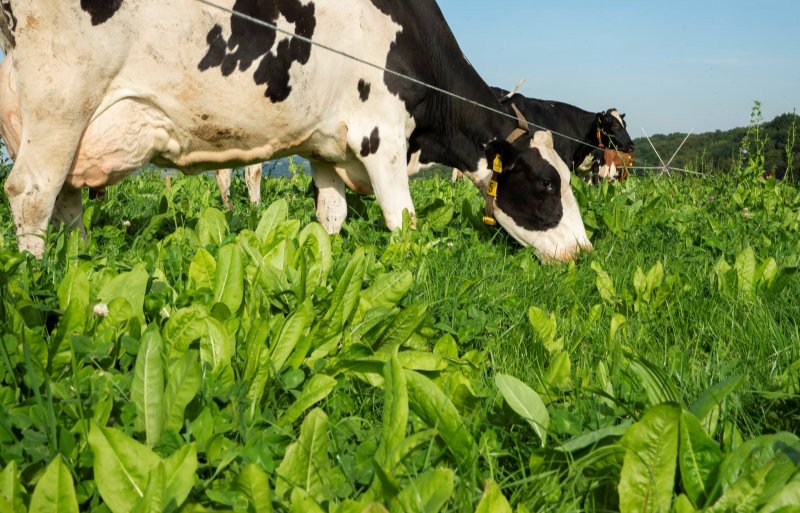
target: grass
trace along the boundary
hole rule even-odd
[[[480,482],[491,477],[512,503],[534,511],[600,510],[615,507],[621,453],[592,452],[573,456],[537,450],[537,435],[504,404],[493,382],[497,372],[518,377],[541,394],[550,413],[552,444],[625,420],[637,420],[651,404],[630,354],[652,363],[678,391],[677,399],[687,407],[715,384],[741,374],[747,382],[720,407],[719,428],[710,433],[728,451],[747,439],[782,430],[800,434],[800,397],[789,368],[800,359],[800,284],[795,273],[800,261],[800,193],[790,184],[716,176],[704,179],[635,177],[624,184],[593,187],[577,181],[574,185],[595,250],[573,265],[540,265],[530,249],[522,248],[502,232],[480,224],[481,197],[469,183],[452,184],[438,177],[412,181],[412,193],[420,218],[419,229],[386,232],[375,199],[348,194],[350,213],[342,235],[332,238],[335,277],[345,272],[349,256],[368,246],[376,257],[367,267],[367,286],[382,273],[410,271],[414,281],[398,306],[426,305],[427,314],[404,347],[428,350],[449,334],[463,362],[476,362],[473,371],[463,371],[473,389],[469,394],[451,384],[446,373],[436,383],[452,395],[481,455],[471,469],[455,465],[431,442],[407,461],[409,477],[443,464],[459,470],[454,494],[445,511],[471,511],[481,495]],[[16,318],[53,341],[64,313],[59,307],[58,288],[75,262],[89,269],[94,294],[110,278],[143,262],[151,276],[143,313],[146,322],[163,323],[163,308],[189,307],[205,297],[186,280],[197,246],[179,241],[181,231],[196,230],[207,206],[222,208],[212,178],[179,178],[169,199],[158,176],[144,174],[109,189],[106,203],[85,202],[91,242],[84,252],[61,231],[50,234],[51,246],[42,264],[27,260],[5,279],[3,327],[7,333],[28,334]],[[88,344],[97,352],[104,338],[118,350],[111,357],[98,352],[78,374],[68,366],[50,377],[55,388],[31,386],[37,376],[0,375],[1,390],[17,390],[35,403],[33,415],[48,429],[28,431],[49,438],[72,426],[61,421],[61,410],[76,402],[64,387],[82,380],[93,383],[90,395],[76,403],[92,408],[106,390],[128,391],[139,329],[128,325],[128,337],[101,332],[99,324]],[[320,404],[330,417],[331,454],[344,470],[332,474],[338,491],[363,493],[373,476],[368,456],[380,436],[384,394],[354,379],[343,382]],[[221,432],[237,462],[258,461],[274,484],[276,467],[297,430],[276,420],[277,411],[265,413],[265,424],[241,426],[234,437]],[[264,202],[286,198],[291,217],[304,226],[313,220],[313,202],[307,193],[309,177],[265,180]],[[243,181],[234,179],[231,196],[236,208],[225,216],[233,236],[258,227],[264,208],[247,205]],[[209,406],[217,423],[243,422],[236,403],[219,397],[187,409],[187,425],[198,425]],[[50,457],[27,446],[9,445],[0,462],[20,461],[30,487]],[[298,393],[290,380],[311,378],[314,367],[310,364],[302,375],[283,375],[281,388],[270,390],[264,404],[284,408]],[[199,441],[207,460],[198,472],[212,490],[216,479],[233,481],[217,464],[224,457]],[[9,262],[16,256],[7,203],[0,205],[0,255]],[[75,469],[87,468],[85,437],[73,436],[74,450],[59,448]],[[530,316],[531,306],[555,317],[556,331],[550,343]],[[130,427],[137,410],[116,402],[109,424]],[[774,258],[776,277],[749,283],[750,268]],[[226,504],[223,496],[203,493],[199,483],[194,498],[208,506]],[[569,367],[559,375],[560,351],[547,346],[560,338]],[[99,508],[94,490],[84,489],[78,495]],[[155,290],[156,281],[174,288],[174,294]],[[248,291],[240,315],[249,318]],[[722,259],[733,269],[727,275],[719,270]],[[425,426],[413,415],[411,432]],[[648,288],[642,283],[652,269],[654,278]],[[317,290],[320,299],[330,298],[330,291]],[[22,443],[16,427],[10,440]],[[181,431],[186,441],[200,438]]]

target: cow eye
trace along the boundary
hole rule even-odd
[[[542,185],[544,189],[548,191],[552,190],[553,186],[553,185],[552,181],[548,179],[544,179],[542,182]]]

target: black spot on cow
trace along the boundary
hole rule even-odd
[[[204,71],[218,67],[223,76],[228,76],[236,71],[243,72],[248,70],[256,61],[261,60],[253,74],[253,80],[256,85],[268,85],[264,95],[274,103],[285,101],[292,91],[289,72],[294,63],[307,64],[311,53],[311,44],[294,37],[282,40],[276,45],[278,38],[275,30],[232,15],[230,19],[231,36],[226,40],[223,36],[222,26],[216,24],[209,32],[206,39],[208,46],[207,52],[198,65],[199,70]],[[275,25],[280,16],[295,26],[294,31],[297,35],[311,39],[316,28],[315,7],[313,2],[304,5],[298,0],[236,0],[233,10]]]
[[[362,102],[366,102],[369,98],[371,90],[371,85],[363,79],[360,79],[358,83],[358,88],[359,96]]]
[[[80,4],[82,9],[90,15],[92,25],[99,25],[111,19],[120,8],[122,4],[123,0],[81,0]]]
[[[369,137],[365,137],[362,141],[362,147],[360,153],[362,157],[366,157],[377,152],[379,148],[380,144],[379,130],[376,126],[371,133]]]

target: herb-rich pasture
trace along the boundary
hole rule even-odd
[[[330,237],[312,219],[314,210],[306,176],[265,181],[264,209],[245,204],[244,183],[234,181],[235,210],[223,213],[211,178],[180,178],[168,192],[159,176],[144,174],[109,189],[105,204],[85,200],[88,243],[66,232],[52,232],[42,261],[17,254],[7,203],[0,210],[0,511],[66,511],[419,512],[632,511],[796,511],[800,500],[800,288],[800,194],[794,186],[754,177],[633,178],[623,185],[574,185],[595,250],[573,265],[545,266],[499,231],[481,225],[482,198],[471,185],[432,178],[411,183],[419,218],[419,229],[385,232],[379,207],[372,198],[350,197],[351,212],[342,235]]]

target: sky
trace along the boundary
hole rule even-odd
[[[635,137],[657,133],[724,130],[748,124],[755,99],[761,101],[765,120],[800,107],[800,0],[607,0],[602,2],[583,0],[439,0],[439,5],[466,55],[487,83],[511,90],[522,77],[528,78],[520,92],[531,97],[564,101],[594,112],[616,107],[627,114],[628,130]]]
[[[627,114],[628,128],[633,137],[657,133],[723,130],[748,124],[754,101],[761,101],[765,120],[800,107],[800,0],[607,0],[602,2],[585,0],[439,0],[439,4],[467,58],[490,85],[511,89],[523,78],[527,79],[520,92],[531,97],[564,101],[594,112],[615,107]]]

